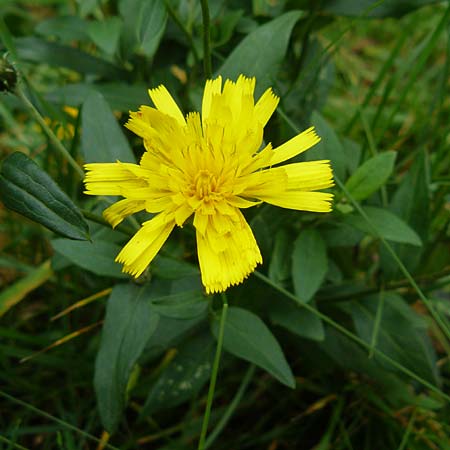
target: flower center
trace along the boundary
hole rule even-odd
[[[194,195],[199,199],[203,199],[208,200],[211,194],[216,194],[217,184],[217,180],[215,176],[211,174],[208,170],[200,170],[194,179],[193,186]]]

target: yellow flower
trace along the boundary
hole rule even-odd
[[[255,104],[254,95],[255,80],[241,75],[235,83],[227,79],[222,89],[222,77],[206,81],[202,104],[202,114],[194,112],[184,116],[164,85],[148,91],[156,108],[142,105],[138,112],[132,112],[126,126],[142,138],[146,149],[138,165],[118,162],[86,164],[86,193],[93,195],[120,195],[124,198],[106,209],[103,216],[115,227],[128,215],[144,210],[157,215],[145,222],[117,256],[116,261],[123,264],[123,271],[137,277],[144,271],[158,252],[176,225],[181,227],[192,214],[196,232],[198,256],[202,281],[208,293],[222,292],[230,286],[241,283],[262,261],[261,254],[253,234],[240,209],[266,202],[280,207],[306,211],[327,212],[331,210],[332,194],[314,191],[332,186],[333,179],[329,161],[324,160],[277,165],[305,151],[321,140],[311,127],[273,150],[270,143],[262,149],[263,129],[280,101],[269,88]]]

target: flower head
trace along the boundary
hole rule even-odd
[[[103,216],[115,227],[129,215],[142,210],[155,214],[153,218],[145,222],[117,256],[116,261],[123,264],[123,271],[137,277],[144,271],[158,252],[176,225],[181,226],[193,215],[193,224],[196,230],[198,256],[203,285],[208,293],[220,292],[243,281],[262,261],[261,253],[251,230],[240,210],[265,202],[285,208],[308,211],[327,212],[331,209],[332,194],[315,191],[334,185],[329,161],[322,160],[278,165],[310,148],[320,140],[312,127],[273,150],[271,143],[261,149],[264,127],[275,110],[279,100],[269,88],[255,104],[254,99],[255,79],[242,76],[235,82],[228,80],[222,85],[221,77],[206,82],[203,97],[201,114],[194,112],[184,116],[164,85],[148,92],[156,108],[142,105],[138,112],[132,112],[126,126],[143,139],[145,151],[138,165],[118,162],[86,164],[86,193],[93,195],[120,195],[124,198],[106,209]]]

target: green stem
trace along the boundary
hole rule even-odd
[[[216,439],[223,430],[227,424],[237,407],[241,401],[244,394],[254,374],[256,368],[254,365],[250,365],[239,387],[239,388],[224,414],[222,415],[220,420],[215,428],[211,433],[206,441],[205,449],[209,449]]]
[[[208,0],[201,0],[202,13],[203,29],[203,33],[204,65],[205,79],[212,79],[211,51],[210,40],[210,20],[209,11]]]
[[[29,110],[32,115],[36,120],[42,128],[47,135],[54,147],[67,161],[72,167],[82,180],[84,177],[84,172],[68,151],[62,144],[51,129],[47,124],[42,116],[39,112],[26,96],[21,87],[18,85],[15,92]]]
[[[212,406],[220,361],[226,320],[228,305],[227,299],[225,294],[222,295],[223,305],[221,315],[217,345],[211,376],[207,399],[206,409],[204,414],[200,438],[198,448],[198,450],[205,450],[205,445],[206,437]]]
[[[363,347],[367,350],[371,351],[371,345],[338,323],[309,304],[302,301],[295,295],[277,284],[263,274],[255,270],[254,275],[280,293],[294,301],[299,306],[304,308],[340,332],[351,340]],[[449,402],[450,402],[450,396],[443,392],[434,385],[416,374],[387,355],[378,349],[374,348],[372,353],[381,359],[387,362],[392,366],[404,374],[415,380]]]
[[[186,37],[192,50],[194,58],[196,64],[199,60],[200,59],[192,37],[191,33],[185,25],[180,19],[168,0],[165,0],[165,5],[168,13],[171,18],[179,28]]]

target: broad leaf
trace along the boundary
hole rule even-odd
[[[84,156],[85,162],[114,162],[118,160],[122,162],[136,162],[130,147],[109,106],[101,94],[97,93],[92,93],[84,103],[82,110],[82,124],[83,130],[81,142],[81,148]]]
[[[91,21],[88,23],[87,32],[94,43],[102,50],[106,53],[112,55],[116,50],[119,40],[120,34],[122,27],[122,22],[120,18],[116,17],[110,17],[99,21]]]
[[[363,163],[350,177],[346,183],[346,188],[356,200],[362,200],[367,198],[385,184],[393,170],[396,156],[396,153],[392,151],[388,151],[377,155]]]
[[[301,232],[295,242],[292,257],[292,277],[295,293],[302,302],[307,302],[312,299],[314,295],[320,287],[328,270],[328,263],[325,243],[319,233],[314,230],[306,230]]]
[[[50,241],[54,250],[65,257],[74,264],[82,268],[98,275],[119,278],[130,278],[121,269],[122,265],[114,261],[121,248],[117,245],[109,242],[97,240],[93,242],[78,242],[65,239],[58,239]]]
[[[167,21],[167,13],[165,4],[163,0],[154,0],[150,2],[147,1],[141,2],[141,7],[137,23],[138,49],[147,56],[151,57],[155,54],[165,30]]]
[[[318,160],[323,159],[330,160],[333,171],[338,176],[341,181],[345,180],[347,171],[347,159],[346,154],[340,141],[334,130],[322,116],[316,111],[314,111],[311,118],[312,126],[313,124],[316,129],[317,134],[321,137],[321,141],[304,154],[306,160]]]
[[[193,291],[184,291],[179,293],[153,298],[152,301],[153,309],[163,316],[179,319],[188,319],[197,317],[205,313],[208,305],[208,301],[203,294],[202,291],[195,290]]]
[[[276,339],[261,319],[254,314],[244,309],[236,307],[230,307],[226,318],[223,345],[225,350],[238,357],[253,363],[264,369],[271,374],[281,382],[291,388],[295,388],[295,381],[293,375],[280,346]],[[218,319],[213,322],[213,333],[217,338],[219,327],[219,323]]]
[[[87,22],[79,17],[75,16],[55,16],[38,23],[35,29],[36,32],[42,35],[59,38],[64,43],[68,43],[68,44],[74,40],[84,41],[88,39],[86,28]]]
[[[18,56],[25,61],[44,63],[58,67],[64,67],[75,71],[79,73],[97,75],[109,79],[122,78],[127,75],[125,71],[107,61],[91,55],[72,47],[32,37],[22,37],[15,40]]]
[[[221,74],[224,79],[228,78],[234,80],[241,74],[251,77],[255,76],[257,80],[256,93],[260,94],[267,88],[273,85],[279,66],[285,55],[287,50],[291,33],[294,26],[303,13],[296,11],[290,11],[259,27],[243,39],[231,53],[217,72],[217,75]]]
[[[384,304],[376,342],[376,348],[427,380],[433,383],[438,383],[438,379],[435,353],[426,332],[426,325],[421,317],[414,312],[402,298],[395,294],[385,293]],[[348,307],[353,318],[358,335],[368,343],[371,343],[375,325],[379,296],[375,295],[356,302],[352,302]]]
[[[156,329],[160,317],[151,308],[151,304],[144,288],[131,284],[125,285],[118,285],[114,288],[108,301],[105,321],[102,332],[100,347],[96,358],[94,382],[98,406],[103,425],[111,434],[116,428],[126,402],[126,390],[131,372],[148,341]]]
[[[382,236],[386,239],[394,242],[405,243],[417,246],[422,246],[421,240],[417,233],[402,220],[399,217],[387,210],[376,207],[363,207],[364,210],[373,226],[378,232]],[[354,214],[348,215],[342,220],[347,224],[351,225],[360,230],[377,237],[377,236],[373,229],[361,215]]]
[[[298,336],[318,341],[322,341],[325,337],[323,324],[320,318],[293,302],[283,298],[283,301],[278,301],[272,305],[269,311],[269,316],[272,322],[275,324],[285,328]]]
[[[214,342],[209,333],[202,333],[199,335],[190,339],[180,346],[175,356],[164,370],[150,391],[141,414],[147,415],[162,409],[172,408],[192,398],[203,386],[209,379],[214,351],[215,347]]]
[[[22,153],[16,152],[7,157],[3,162],[0,173],[0,194],[5,206],[19,213],[57,233],[70,239],[81,240],[89,240],[89,228],[81,213],[71,200],[47,174],[32,160]]]
[[[289,278],[291,274],[291,263],[292,245],[289,234],[284,230],[279,230],[275,236],[273,249],[268,272],[270,278],[277,284],[281,284]]]

